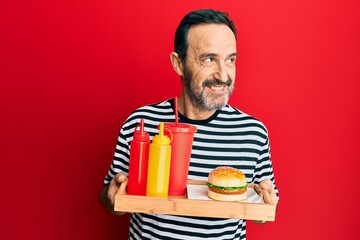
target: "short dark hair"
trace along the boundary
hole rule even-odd
[[[177,29],[175,34],[174,47],[175,52],[177,53],[182,61],[185,61],[188,48],[188,43],[187,38],[190,27],[194,25],[205,24],[209,23],[224,24],[228,26],[232,31],[236,37],[236,29],[235,25],[227,13],[216,10],[208,9],[202,9],[200,10],[193,11],[187,14],[181,21]]]

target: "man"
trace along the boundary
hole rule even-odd
[[[247,182],[255,184],[256,189],[266,202],[274,204],[278,201],[270,156],[270,149],[267,131],[264,125],[256,119],[227,104],[229,98],[234,88],[235,79],[236,45],[236,28],[226,13],[207,9],[191,12],[183,18],[175,34],[175,52],[171,53],[170,57],[173,68],[181,78],[183,89],[178,101],[178,106],[180,122],[192,124],[199,130],[195,133],[188,178],[196,180],[207,180],[208,173],[217,166],[231,166],[242,170],[247,178]],[[129,239],[246,239],[246,221],[239,219],[225,219],[190,217],[167,215],[134,213],[131,217]],[[135,126],[139,123],[141,118],[145,119],[146,126],[145,130],[153,137],[157,132],[157,126],[160,122],[174,122],[174,103],[173,98],[165,101],[140,108],[133,112],[128,118],[121,129],[112,165],[104,181],[105,185],[100,194],[101,201],[109,210],[113,212],[114,197],[120,186],[127,178],[129,162],[129,148]]]

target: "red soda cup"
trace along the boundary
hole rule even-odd
[[[170,168],[169,187],[168,196],[181,196],[185,194],[187,181],[190,162],[191,156],[192,146],[194,137],[194,133],[198,130],[196,127],[188,124],[178,123],[165,123],[164,127],[168,129],[172,132],[173,138],[171,144],[171,159]]]

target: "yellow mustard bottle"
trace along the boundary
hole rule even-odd
[[[148,168],[147,181],[146,196],[164,197],[168,197],[169,180],[170,168],[171,148],[170,144],[171,140],[168,136],[164,135],[164,124],[160,122],[159,129],[159,134],[155,135],[150,145],[149,154]],[[170,131],[170,135],[172,135]]]

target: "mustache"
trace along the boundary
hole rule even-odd
[[[205,80],[202,84],[203,87],[210,87],[214,85],[218,86],[220,85],[227,86],[227,87],[231,86],[232,82],[230,79],[228,79],[224,82],[217,79],[207,79],[209,80]]]

